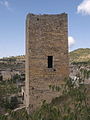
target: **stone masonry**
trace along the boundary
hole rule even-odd
[[[61,94],[60,93],[56,91],[52,91],[49,87],[50,86],[58,86],[62,84],[64,84],[64,79],[69,76],[69,69],[68,50],[68,25],[67,14],[63,13],[63,14],[50,15],[44,14],[46,15],[39,15],[29,14],[27,15],[26,24],[26,75],[25,94],[25,99],[26,107],[28,112],[36,110],[37,108],[41,106],[42,102],[45,100],[49,103],[50,103],[52,99],[59,96]]]

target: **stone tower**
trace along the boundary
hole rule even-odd
[[[44,14],[46,15],[39,15],[29,14],[27,15],[26,24],[26,75],[25,94],[25,99],[26,107],[28,111],[33,111],[37,109],[42,103],[45,100],[50,103],[52,99],[60,95],[60,93],[56,91],[52,91],[50,88],[50,86],[58,86],[62,84],[64,84],[64,79],[69,76],[68,55],[68,29],[67,14],[63,13],[63,14],[50,15]]]

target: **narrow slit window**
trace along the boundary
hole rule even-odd
[[[48,56],[48,68],[53,68],[53,56]]]
[[[24,100],[24,94],[23,92],[22,100]]]

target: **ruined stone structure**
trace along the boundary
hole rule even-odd
[[[67,78],[69,74],[68,55],[68,29],[67,14],[63,13],[63,14],[50,15],[44,14],[46,15],[40,15],[28,14],[26,21],[26,76],[25,95],[25,101],[27,110],[30,111],[36,110],[42,103],[45,99],[47,102],[51,102],[52,99],[60,95],[60,92],[54,91],[51,90],[49,86],[58,86],[62,84],[64,84],[64,79],[66,76]]]

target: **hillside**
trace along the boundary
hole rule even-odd
[[[75,63],[80,62],[90,62],[90,48],[81,48],[76,50],[75,50],[69,53],[70,62],[72,63],[73,62],[77,62]]]
[[[25,60],[25,56],[23,55],[19,56],[15,56],[7,57],[0,58],[0,61],[8,61],[6,62],[10,61],[14,62],[15,61],[21,61]]]
[[[71,63],[74,62],[90,62],[90,48],[79,48],[81,49],[77,49],[69,53],[69,58]],[[16,63],[21,62],[25,62],[25,55],[23,55],[19,56],[5,57],[0,59],[0,63],[4,62],[5,63],[11,63],[18,62]]]
[[[4,71],[11,70],[12,71],[13,70],[23,72],[25,71],[25,57],[23,54],[22,56],[18,56],[6,57],[0,59],[0,71]]]

